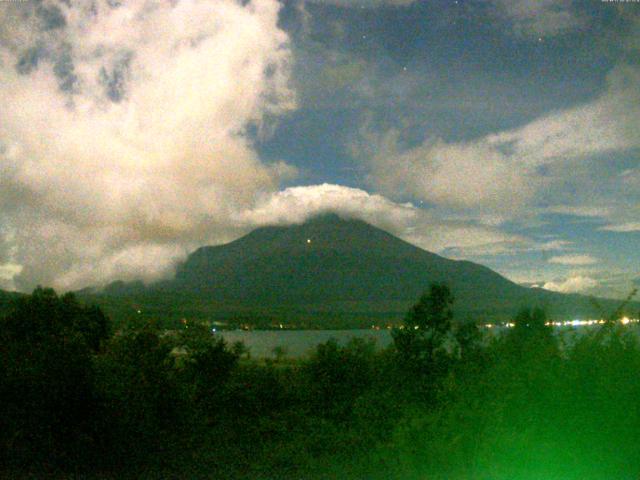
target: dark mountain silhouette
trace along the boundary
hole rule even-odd
[[[460,299],[477,300],[493,296],[491,292],[514,294],[522,288],[487,268],[470,262],[450,260],[418,248],[360,220],[345,220],[335,215],[323,215],[301,225],[260,228],[229,244],[198,249],[178,268],[175,279],[170,285],[175,289],[202,293],[216,298],[234,301],[255,301],[263,303],[311,303],[361,301],[415,300],[432,281],[447,282]]]
[[[592,300],[581,295],[567,295],[517,285],[486,267],[467,261],[451,260],[421,249],[363,221],[342,218],[334,214],[327,214],[312,219],[300,225],[262,227],[226,245],[203,247],[195,251],[177,269],[174,279],[157,283],[145,288],[139,282],[130,284],[118,282],[106,287],[104,294],[113,297],[150,298],[189,298],[192,311],[198,301],[206,303],[208,313],[224,311],[227,316],[240,312],[244,315],[293,312],[300,316],[351,316],[399,319],[432,282],[445,282],[455,295],[455,310],[459,319],[506,320],[524,306],[543,306],[552,315],[559,318],[600,315]],[[607,311],[615,308],[619,302],[601,299],[601,307]]]

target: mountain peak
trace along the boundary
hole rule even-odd
[[[520,288],[489,269],[469,262],[457,262],[421,249],[361,220],[345,218],[335,213],[326,213],[311,218],[301,224],[262,227],[226,245],[201,248],[193,254],[178,268],[174,284],[176,288],[185,291],[196,291],[221,300],[258,302],[272,304],[329,304],[337,302],[401,302],[409,306],[432,282],[447,282],[461,295],[474,298],[481,294],[486,284],[499,284],[501,291]]]
[[[467,261],[450,260],[412,245],[379,228],[360,220],[346,218],[334,213],[326,213],[311,218],[301,224],[262,227],[228,244],[201,248],[190,255],[178,268],[174,279],[149,288],[161,290],[163,295],[186,294],[204,303],[212,302],[222,311],[245,315],[249,312],[283,312],[287,315],[310,317],[359,316],[364,319],[401,316],[433,282],[446,283],[451,289],[456,300],[454,308],[459,318],[492,320],[510,318],[523,306],[548,305],[550,314],[586,315],[594,309],[586,297],[571,296],[519,286],[486,267]]]
[[[276,230],[284,232],[292,232],[318,228],[332,230],[342,228],[366,228],[374,230],[379,230],[378,228],[362,220],[345,216],[331,211],[320,213],[309,217],[302,222],[282,225],[268,225],[259,227],[248,234],[247,236],[252,236],[257,234],[261,234],[266,231],[271,231]]]
[[[289,255],[306,255],[310,253],[317,254],[321,251],[332,251],[347,255],[356,252],[364,253],[369,252],[378,252],[393,256],[420,253],[430,255],[435,255],[419,249],[383,230],[358,219],[347,218],[331,211],[314,216],[299,224],[261,227],[238,239],[226,245],[228,252],[232,249],[240,249],[247,256],[268,255],[273,255],[279,252],[285,252]],[[210,253],[219,250],[222,246],[204,248]]]

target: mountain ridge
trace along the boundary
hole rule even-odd
[[[518,285],[485,266],[465,260],[451,260],[415,246],[361,220],[343,218],[335,214],[324,214],[295,225],[261,227],[225,245],[200,247],[177,267],[175,277],[145,287],[139,283],[111,285],[104,290],[110,297],[151,298],[189,298],[189,308],[210,316],[256,315],[312,317],[317,319],[334,315],[386,318],[397,322],[433,281],[449,284],[455,298],[454,311],[461,320],[508,320],[523,306],[542,306],[557,318],[592,317],[598,313],[590,298],[578,295],[557,293]],[[616,309],[618,301],[602,299],[600,303],[606,309]]]

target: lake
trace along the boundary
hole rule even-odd
[[[344,345],[352,338],[374,339],[378,348],[383,348],[392,343],[391,330],[357,329],[359,330],[248,330],[220,331],[215,334],[221,336],[230,344],[240,340],[249,348],[252,358],[263,358],[274,357],[273,350],[277,347],[283,347],[288,357],[301,357],[306,355],[318,345],[327,341],[332,338],[336,339],[340,345]],[[556,334],[563,338],[563,343],[569,345],[575,341],[576,337],[597,326],[566,326],[554,328]],[[501,327],[490,329],[482,329],[486,334],[493,335],[507,330]],[[627,328],[640,336],[640,324],[635,323]]]
[[[352,338],[374,339],[379,348],[384,348],[392,342],[390,330],[359,329],[361,330],[249,330],[220,331],[215,334],[221,336],[230,344],[237,341],[242,341],[249,349],[252,357],[257,358],[273,357],[273,349],[277,347],[283,347],[288,357],[300,357],[306,355],[318,345],[327,341],[332,338],[336,339],[340,345],[344,345]]]

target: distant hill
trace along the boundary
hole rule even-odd
[[[268,316],[290,318],[312,318],[319,322],[324,318],[343,318],[346,323],[351,319],[399,320],[406,311],[428,287],[431,282],[443,282],[449,285],[455,296],[455,312],[460,319],[505,320],[512,317],[522,306],[543,306],[555,318],[592,317],[600,315],[589,298],[578,295],[569,295],[520,286],[484,266],[467,261],[450,260],[419,248],[363,221],[342,218],[334,214],[327,214],[309,220],[301,225],[262,227],[226,245],[202,247],[191,254],[177,269],[175,278],[145,287],[138,282],[130,283],[116,282],[105,289],[103,295],[114,299],[121,297],[149,309],[155,300],[176,310],[176,305],[192,315],[228,317]],[[600,300],[602,308],[613,310],[619,302],[611,300]]]

